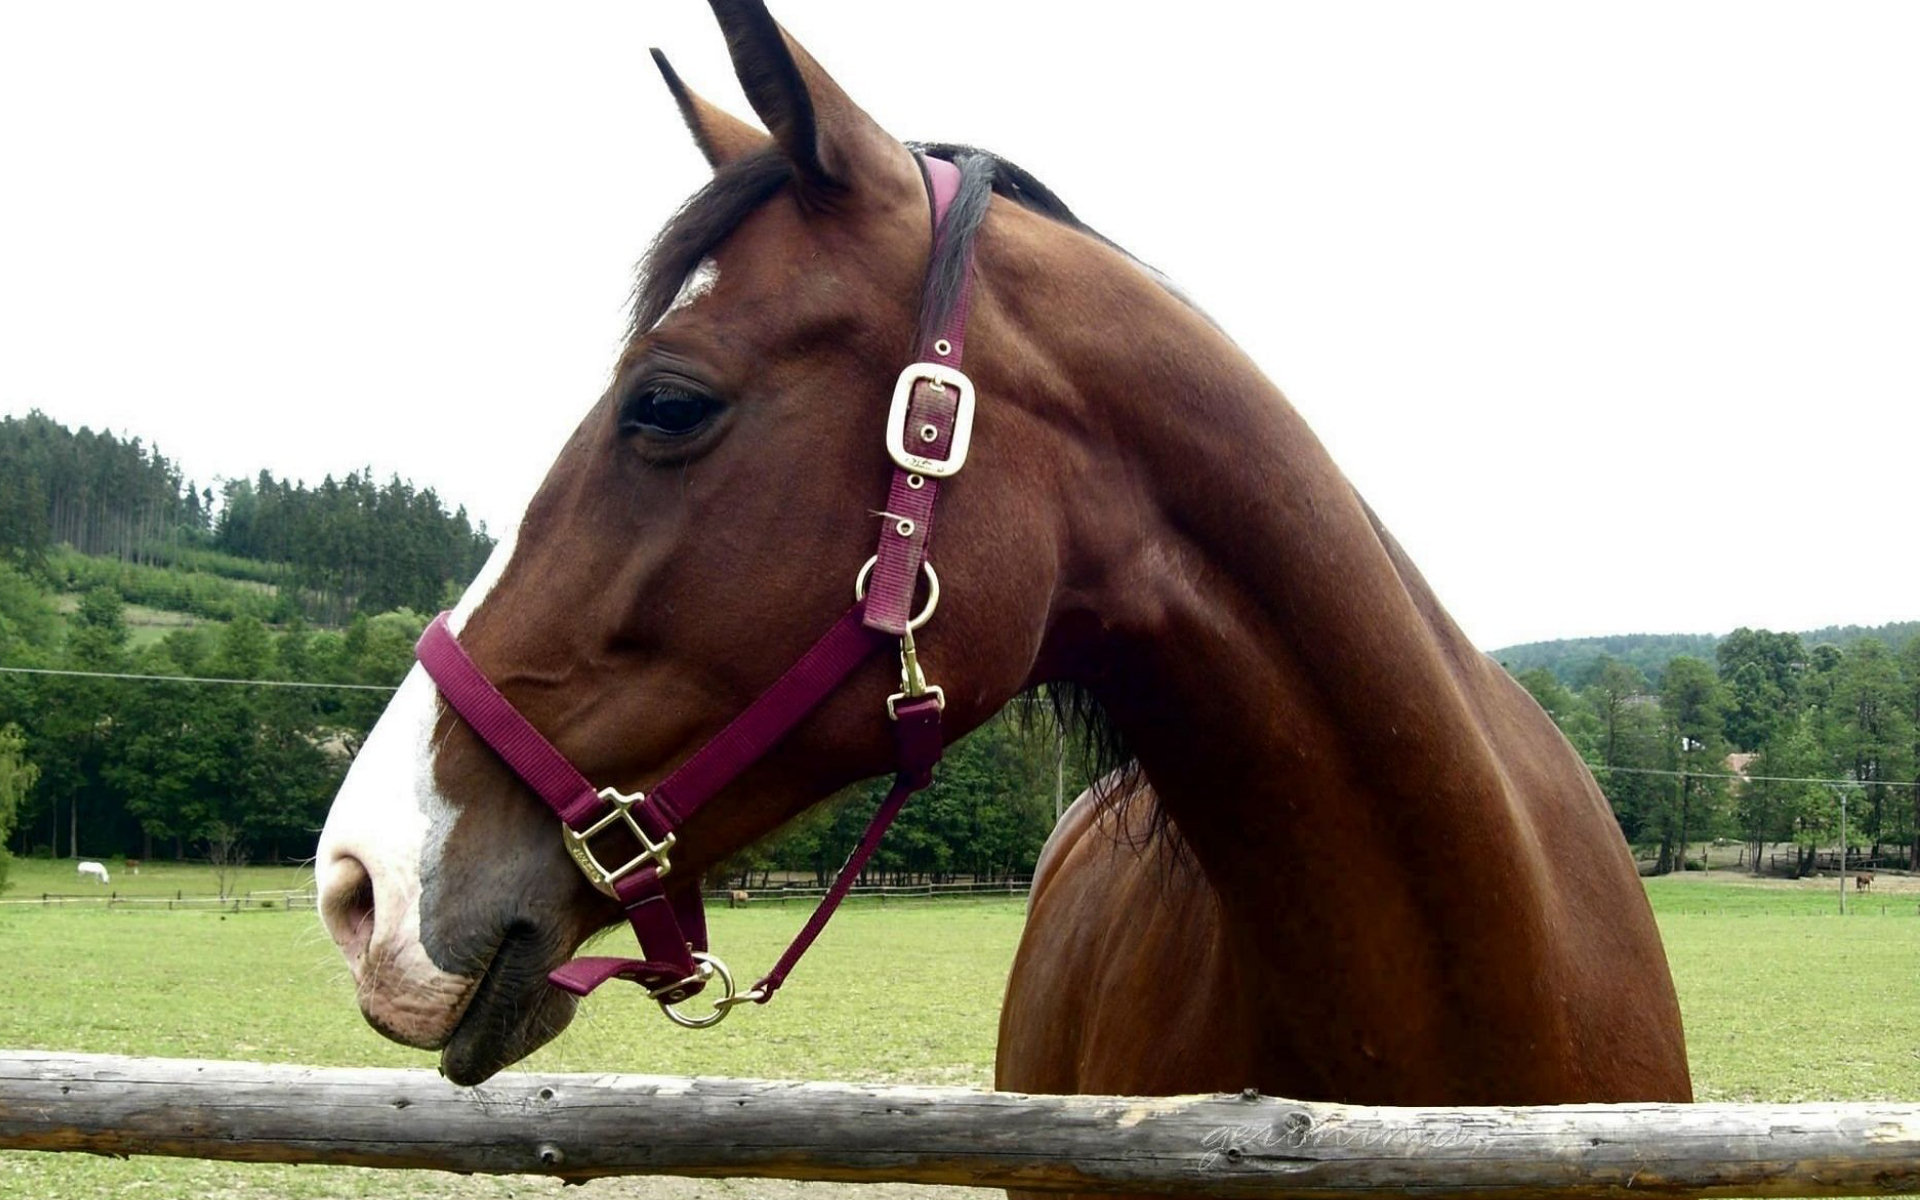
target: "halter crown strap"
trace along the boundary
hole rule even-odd
[[[949,461],[956,454],[955,437],[964,420],[970,441],[972,388],[962,375],[957,383],[920,372],[928,364],[958,375],[972,288],[972,261],[968,261],[953,306],[938,329],[923,330],[918,362],[902,372],[901,385],[910,389],[900,432],[903,442],[927,458]],[[883,529],[864,620],[870,627],[898,637],[907,632],[914,595],[928,554],[934,504],[939,492],[939,477],[931,471],[915,471],[896,459],[884,513],[895,521]],[[925,158],[935,213],[935,235],[929,271],[939,262],[951,231],[945,219],[961,180],[959,169],[945,160]]]
[[[941,752],[940,714],[945,698],[921,679],[911,633],[937,602],[937,581],[922,617],[909,616],[926,558],[938,474],[949,474],[963,462],[971,424],[972,386],[958,370],[971,284],[969,262],[953,310],[922,346],[922,360],[901,373],[887,441],[896,463],[879,549],[862,578],[864,596],[776,682],[648,794],[598,789],[493,686],[450,629],[447,612],[432,620],[415,648],[418,659],[452,708],[561,819],[569,852],[595,887],[619,901],[646,958],[582,957],[550,973],[553,984],[582,997],[614,977],[640,983],[681,1025],[715,1024],[737,1002],[769,1000],[846,895],[907,798],[928,784]],[[771,749],[879,648],[896,636],[901,642],[902,690],[886,704],[895,726],[897,775],[894,785],[826,896],[771,972],[738,997],[725,967],[708,954],[698,881],[669,895],[665,886],[678,829],[696,810]],[[948,234],[946,217],[960,184],[960,171],[944,160],[924,159],[934,215],[934,263]],[[717,973],[726,991],[711,1017],[683,1018],[670,1006],[699,992]],[[603,862],[600,836],[610,831],[640,849],[625,862]]]

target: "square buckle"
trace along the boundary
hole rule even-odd
[[[917,362],[904,369],[898,379],[891,402],[885,433],[886,447],[891,458],[902,469],[933,478],[946,478],[958,473],[964,465],[969,452],[975,407],[975,392],[971,380],[959,370],[934,362]],[[933,459],[911,452],[908,448],[907,415],[913,387],[922,380],[957,390],[958,398],[949,452],[945,459]]]
[[[562,830],[566,850],[596,889],[609,896],[619,898],[614,884],[648,864],[655,864],[658,877],[665,877],[672,867],[666,853],[676,844],[676,835],[669,831],[660,842],[652,840],[630,812],[632,808],[645,802],[646,796],[641,792],[626,794],[610,787],[598,791],[599,797],[614,806],[613,810],[584,830],[577,832],[563,823]],[[611,870],[604,866],[593,853],[591,840],[617,823],[622,822],[642,847],[641,852],[621,866]]]

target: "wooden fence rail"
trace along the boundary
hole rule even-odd
[[[455,1088],[428,1071],[345,1069],[29,1052],[0,1052],[0,1149],[167,1155],[235,1161],[344,1164],[570,1177],[658,1174],[946,1184],[1246,1197],[1568,1198],[1656,1195],[1827,1196],[1920,1192],[1920,1106],[1870,1103],[1779,1105],[1591,1105],[1523,1108],[1391,1108],[1299,1103],[1250,1095],[1137,1098],[1015,1095],[958,1089],[611,1075],[507,1075],[476,1089]]]

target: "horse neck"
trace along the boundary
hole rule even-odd
[[[1103,249],[1051,267],[1027,248],[1034,270],[995,294],[1027,328],[1054,330],[1029,385],[1079,445],[1057,460],[1094,466],[1064,471],[1060,506],[1073,526],[1041,673],[1088,687],[1131,745],[1166,811],[1222,893],[1258,904],[1275,898],[1276,867],[1297,886],[1338,885],[1317,847],[1361,843],[1388,857],[1458,840],[1468,829],[1491,851],[1526,840],[1500,741],[1543,736],[1500,673],[1471,646],[1284,397],[1223,334],[1132,264]]]

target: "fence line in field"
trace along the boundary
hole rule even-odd
[[[220,897],[216,895],[188,895],[179,890],[172,896],[140,896],[122,895],[116,892],[96,893],[42,893],[37,896],[0,899],[0,905],[56,907],[96,905],[108,908],[137,908],[179,910],[239,911],[277,909],[313,909],[316,905],[316,893],[312,888],[257,890]]]
[[[1920,1192],[1920,1106],[1894,1103],[1585,1105],[1448,1108],[1383,1107],[1299,1102],[1246,1093],[1175,1097],[1046,1096],[952,1088],[618,1075],[504,1074],[477,1088],[461,1089],[425,1070],[349,1069],[0,1050],[0,1148],[557,1176],[568,1180],[651,1174],[1012,1187],[1035,1190],[1334,1200],[1616,1200],[1629,1196],[1838,1196]]]

